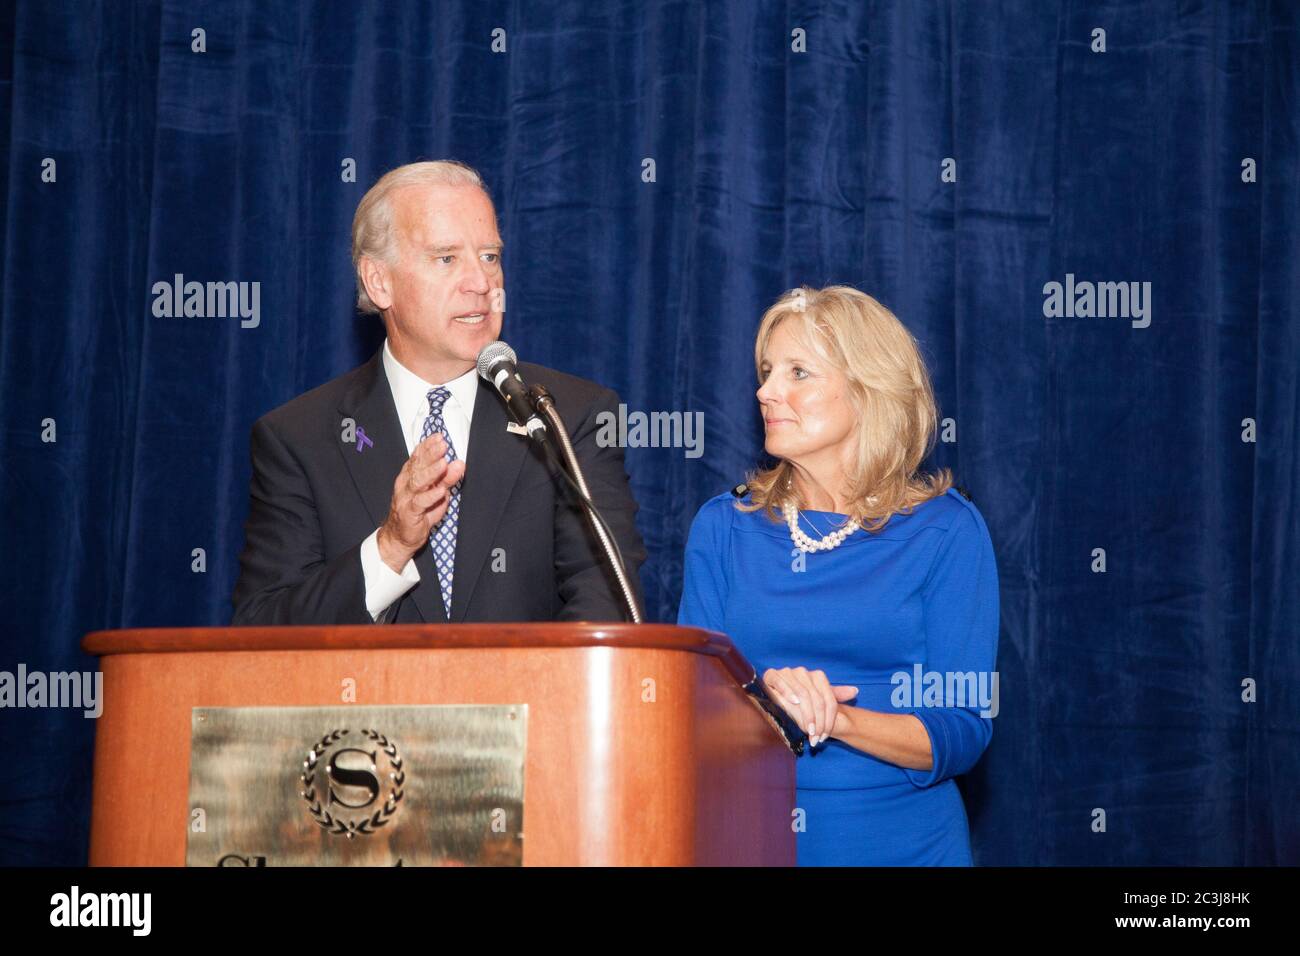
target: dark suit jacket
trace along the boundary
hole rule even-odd
[[[380,350],[368,363],[297,398],[257,420],[251,433],[252,483],[240,577],[233,595],[234,625],[269,625],[369,623],[359,545],[386,519],[396,476],[408,456]],[[542,449],[523,436],[507,432],[508,412],[496,390],[480,379],[471,422],[466,474],[462,483],[450,621],[625,620],[614,579],[598,559],[600,549],[571,493]],[[640,601],[639,569],[645,558],[620,447],[597,447],[597,413],[618,411],[616,393],[591,382],[526,362],[519,365],[524,381],[545,385],[552,393],[582,465],[593,499],[615,534]],[[401,622],[447,622],[436,568],[427,545],[414,558],[421,579],[385,618]],[[375,444],[363,448],[343,440],[345,418],[351,418]]]

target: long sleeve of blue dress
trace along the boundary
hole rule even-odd
[[[979,690],[996,691],[994,672],[999,622],[998,586],[995,561],[989,534],[979,513],[971,507],[963,511],[950,526],[923,589],[924,627],[927,671],[948,675],[972,674],[974,681],[963,685],[976,693],[963,693],[965,707],[946,700],[946,706],[921,708],[912,712],[924,725],[930,738],[933,763],[929,771],[907,769],[907,775],[917,787],[927,787],[969,771],[984,753],[992,734],[992,718],[981,716],[981,710],[995,711],[996,697],[985,708]]]
[[[729,535],[732,515],[735,511],[729,495],[715,497],[703,506],[692,523],[685,552],[683,575],[683,591],[678,614],[678,623],[726,633],[725,607],[729,592],[730,560]]]

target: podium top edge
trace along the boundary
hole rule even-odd
[[[719,658],[742,684],[753,678],[754,670],[725,635],[703,629],[665,624],[635,624],[583,622],[547,623],[507,623],[170,628],[143,628],[90,632],[81,643],[87,653],[98,656],[133,654],[266,651],[409,650],[444,650],[489,648],[579,648],[654,649],[696,653]]]

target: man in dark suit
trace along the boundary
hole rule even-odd
[[[381,315],[388,339],[371,361],[267,414],[254,424],[251,445],[253,474],[240,577],[233,596],[235,625],[552,620],[623,620],[622,601],[574,497],[544,452],[515,428],[502,399],[475,371],[477,353],[499,336],[505,302],[500,240],[493,206],[476,172],[455,162],[431,162],[401,167],[385,175],[361,200],[353,223],[353,260],[357,271],[359,308]],[[638,570],[645,557],[621,450],[597,443],[599,413],[616,413],[619,399],[609,388],[539,366],[521,362],[520,375],[552,391],[595,501],[610,526],[640,601]]]

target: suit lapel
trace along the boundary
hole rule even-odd
[[[345,417],[351,417],[373,444],[360,451],[353,444],[340,443],[345,462],[374,526],[379,527],[387,516],[392,497],[394,480],[409,456],[389,384],[383,366],[381,351],[364,367],[355,385],[344,396],[339,408]],[[416,555],[415,563],[421,580],[408,594],[427,623],[447,621],[435,564],[427,546]]]
[[[508,414],[503,401],[489,384],[480,379],[471,422],[466,472],[462,485],[453,582],[451,620],[458,623],[464,620],[470,599],[487,558],[503,511],[516,481],[529,444],[528,438],[507,432]],[[422,579],[426,572],[420,567]]]

